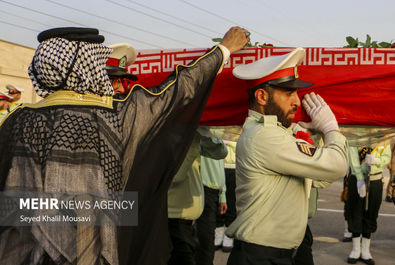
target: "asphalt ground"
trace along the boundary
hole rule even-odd
[[[344,220],[343,209],[344,205],[340,200],[340,195],[343,185],[343,181],[337,181],[327,188],[319,190],[318,210],[316,216],[309,220],[309,224],[314,238],[313,249],[313,256],[316,265],[338,265],[347,264],[347,258],[352,248],[352,242],[342,242],[344,227]],[[378,220],[378,230],[372,235],[371,242],[371,253],[377,265],[395,265],[395,204],[384,201],[386,187],[383,188],[383,201],[380,210]],[[215,254],[214,265],[225,265],[229,254],[217,249]],[[358,260],[357,264],[365,264]]]

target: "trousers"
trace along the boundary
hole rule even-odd
[[[226,265],[293,265],[295,264],[292,257],[294,253],[294,249],[283,249],[259,245],[238,240],[234,240],[234,245]]]
[[[171,242],[172,248],[168,265],[195,265],[195,254],[198,243],[195,227],[193,225],[191,220],[178,219],[174,218],[169,218],[168,221],[169,231]]]
[[[367,189],[368,197],[368,209],[366,212],[366,198],[361,198],[358,193],[357,186],[357,180],[355,176],[351,175],[349,183],[347,203],[346,206],[348,207],[347,212],[348,229],[351,233],[356,234],[367,234],[374,233],[377,228],[377,221],[378,215],[382,200],[383,186],[381,179],[372,181],[371,180]]]
[[[227,227],[235,220],[236,216],[236,199],[235,190],[236,186],[235,173],[235,169],[229,168],[225,168],[226,192],[226,201],[228,208],[225,214],[221,215],[218,210],[217,214],[216,225],[217,227],[221,227],[225,225]]]
[[[196,224],[197,232],[199,243],[196,254],[196,265],[213,265],[214,256],[215,252],[214,240],[215,236],[216,218],[216,213],[218,212],[219,198],[219,190],[209,188],[204,185],[204,201],[205,203],[203,212],[201,216],[196,220]]]

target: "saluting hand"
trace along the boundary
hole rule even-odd
[[[300,125],[305,128],[314,129],[318,130],[325,134],[331,131],[337,130],[338,132],[339,127],[335,116],[325,101],[318,95],[313,92],[305,95],[302,101],[303,106],[307,113],[310,117],[312,121],[310,123],[300,122]]]

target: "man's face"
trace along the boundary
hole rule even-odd
[[[110,75],[110,80],[114,90],[114,94],[124,94],[126,93],[126,89],[124,87],[122,83],[122,81],[120,77],[111,77]]]
[[[6,100],[4,100],[0,99],[0,110],[6,110],[8,105],[9,105],[9,102]]]
[[[127,78],[123,77],[113,76],[109,76],[110,78],[110,80],[114,90],[114,94],[127,94],[130,90],[133,84],[131,80]]]
[[[21,97],[21,93],[19,92],[10,92],[7,94],[13,98],[12,101],[18,101]]]
[[[291,91],[275,88],[277,89],[269,89],[269,96],[268,101],[264,108],[265,115],[276,115],[279,121],[284,127],[288,128],[291,124],[295,117],[295,112],[296,114],[297,109],[300,105],[300,100],[297,93],[297,90]]]

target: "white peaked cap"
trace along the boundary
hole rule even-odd
[[[266,82],[276,86],[292,88],[298,88],[307,87],[314,84],[297,79],[298,77],[296,67],[302,63],[306,55],[306,52],[304,48],[298,47],[291,52],[280,56],[273,56],[260,59],[251,63],[235,67],[232,72],[235,77],[245,80],[251,80],[251,86],[255,86]]]
[[[271,74],[279,70],[296,66],[303,62],[305,57],[306,53],[304,48],[299,47],[295,49],[290,53],[279,56],[274,56],[263,58],[248,64],[238,66],[233,69],[233,75],[241,79],[248,80],[259,79],[266,76]]]
[[[16,90],[20,92],[22,92],[25,90],[23,88],[12,86],[14,85],[8,84],[6,85],[6,89],[11,90]]]

